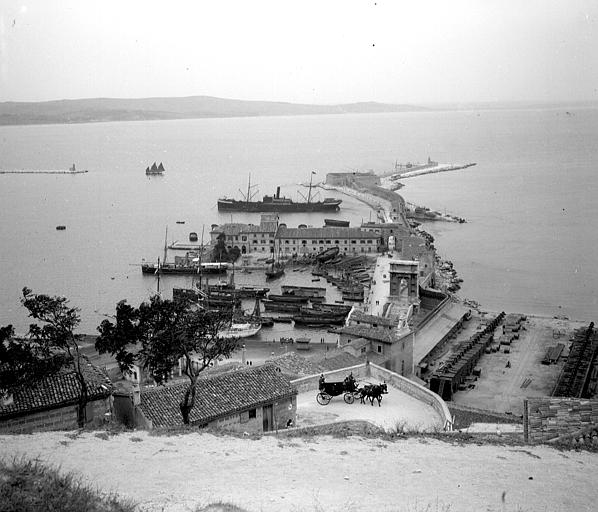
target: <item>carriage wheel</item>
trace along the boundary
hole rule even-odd
[[[317,402],[321,405],[327,405],[330,401],[332,397],[325,393],[321,392],[317,394],[316,398]]]
[[[354,393],[345,393],[344,396],[344,400],[347,404],[351,404],[354,402],[355,398],[353,394]]]

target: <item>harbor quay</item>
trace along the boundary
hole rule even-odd
[[[199,244],[197,233],[189,233],[189,242],[164,243],[164,258],[156,263],[143,262],[141,273],[158,282],[169,279],[184,286],[170,286],[173,300],[188,300],[203,308],[227,312],[231,320],[217,332],[221,339],[237,339],[235,350],[212,361],[197,384],[199,407],[189,424],[228,430],[266,432],[282,428],[315,426],[336,421],[369,421],[386,430],[399,422],[432,430],[472,430],[472,418],[510,425],[511,432],[531,442],[540,439],[573,436],[577,440],[594,422],[594,405],[598,376],[595,362],[598,351],[598,338],[592,325],[563,318],[543,318],[518,312],[486,311],[476,302],[458,296],[460,280],[451,262],[438,258],[433,237],[424,231],[391,180],[369,173],[334,173],[320,186],[331,187],[357,198],[376,212],[376,220],[353,225],[342,219],[325,219],[319,227],[300,222],[291,227],[277,211],[261,212],[259,224],[236,222],[211,225],[208,245]],[[110,400],[105,390],[98,393],[97,408],[130,426],[148,429],[181,425],[178,405],[188,384],[184,365],[201,365],[200,356],[192,353],[190,362],[181,357],[166,386],[156,386],[148,370],[137,366],[122,374],[115,359],[95,353],[95,335],[84,337],[81,352],[115,390]],[[374,415],[358,409],[344,408],[359,398],[357,390],[379,389],[377,405],[387,407]],[[237,391],[227,409],[215,398],[220,388]],[[351,376],[356,386],[339,397],[334,391]],[[10,417],[6,429],[25,428],[25,423]],[[277,193],[268,204],[291,204]],[[553,416],[555,407],[563,420],[555,427]],[[425,206],[419,213],[429,220]],[[444,220],[461,221],[447,215]]]

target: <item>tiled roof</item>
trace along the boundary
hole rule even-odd
[[[288,352],[288,353],[277,356],[266,361],[266,363],[272,364],[276,367],[281,369],[281,372],[294,378],[315,374],[321,372],[322,368],[318,365],[310,360],[294,352]]]
[[[378,240],[378,234],[368,231],[364,231],[359,228],[347,227],[334,227],[312,228],[290,228],[283,226],[279,226],[277,233],[276,238],[291,239],[367,239]]]
[[[363,325],[357,325],[353,326],[349,326],[340,328],[336,332],[342,333],[377,341],[382,341],[388,343],[392,343],[397,340],[394,332],[387,329],[382,330]]]
[[[398,326],[398,319],[394,317],[378,317],[380,316],[366,314],[356,309],[354,309],[351,313],[348,319],[350,321],[360,322],[370,324],[376,324],[382,326]]]
[[[233,236],[238,235],[242,233],[246,234],[251,233],[269,233],[274,234],[274,230],[270,230],[264,229],[259,225],[248,224],[240,223],[228,223],[216,227],[210,232],[213,234],[219,233],[223,233],[228,236]]]
[[[71,367],[62,369],[57,373],[46,378],[32,386],[23,387],[13,392],[13,403],[5,406],[0,405],[0,419],[6,419],[11,417],[24,415],[39,411],[54,409],[78,402],[81,387]],[[83,371],[88,387],[88,402],[107,397],[112,393],[112,385],[106,374],[102,370],[90,363],[86,356],[81,356],[84,360],[82,365]]]
[[[294,395],[298,391],[291,386],[289,379],[283,375],[273,365],[264,365],[203,379],[197,380],[195,405],[190,414],[190,424],[201,425],[217,419]],[[151,420],[154,427],[165,427],[183,425],[179,405],[188,386],[188,381],[169,385],[142,389],[140,408],[147,419]]]
[[[358,365],[365,362],[365,358],[357,357],[344,351],[340,351],[334,355],[323,358],[318,361],[318,363],[324,371],[331,371],[349,367]]]

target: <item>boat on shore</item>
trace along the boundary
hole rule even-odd
[[[332,260],[338,256],[340,251],[338,247],[335,247],[337,246],[327,249],[320,253],[315,256],[315,259],[320,263],[324,263],[329,261]]]
[[[324,219],[325,228],[326,227],[349,227],[350,225],[350,221],[348,221],[340,219]]]
[[[299,350],[309,350],[309,345],[312,339],[304,337],[300,337],[295,339],[296,349]]]
[[[311,192],[312,190],[312,182],[310,181],[308,197],[305,202],[294,202],[292,199],[280,196],[280,187],[278,187],[274,195],[264,195],[262,201],[253,201],[254,194],[252,190],[251,180],[249,179],[247,192],[241,200],[226,198],[220,198],[217,203],[219,211],[256,212],[282,212],[287,213],[310,212],[330,212],[339,210],[342,200],[334,198],[325,198],[321,201],[313,201]]]

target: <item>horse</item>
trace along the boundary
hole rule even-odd
[[[368,398],[370,400],[372,407],[374,404],[374,400],[378,400],[379,407],[381,406],[382,394],[388,394],[387,383],[381,383],[383,384],[367,385],[360,389],[360,400],[362,404],[365,404],[365,398]]]

